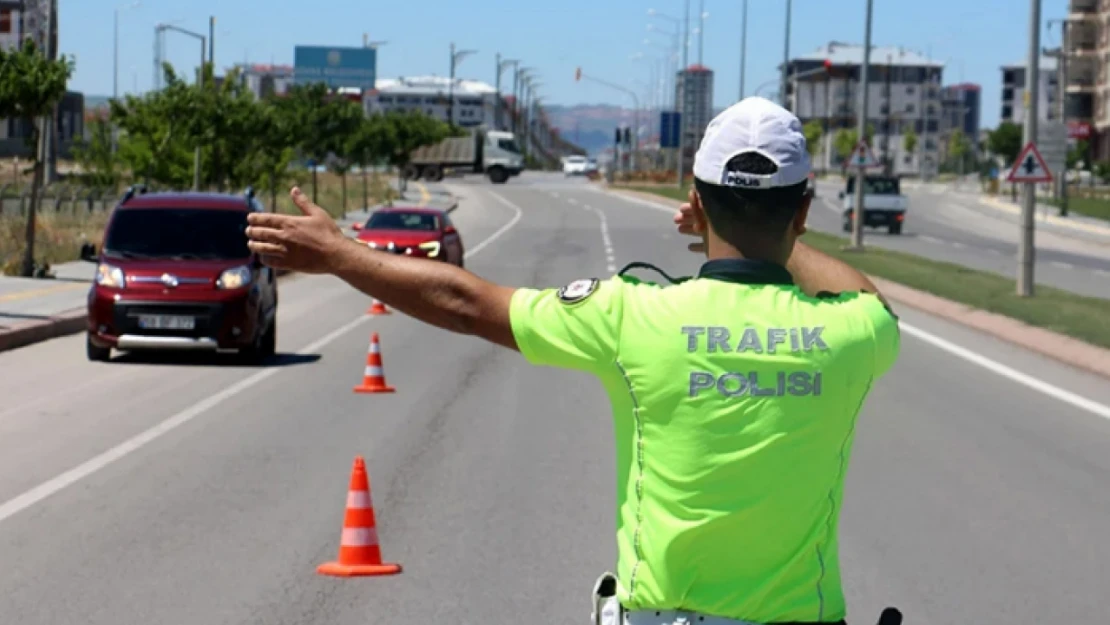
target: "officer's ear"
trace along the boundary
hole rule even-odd
[[[796,237],[802,236],[807,230],[806,225],[808,217],[808,213],[812,202],[813,196],[808,192],[806,192],[800,205],[796,212],[791,225],[793,232]]]

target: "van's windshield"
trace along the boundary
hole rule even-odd
[[[131,258],[166,259],[227,260],[247,259],[251,256],[245,231],[247,213],[243,211],[184,208],[135,209],[118,210],[111,220],[104,245],[104,255]]]
[[[900,194],[900,181],[897,177],[875,176],[865,176],[864,194],[889,195],[896,195]],[[852,176],[848,178],[846,190],[848,194],[854,193],[855,189],[856,177]]]

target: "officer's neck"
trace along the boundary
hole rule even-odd
[[[769,262],[785,266],[790,256],[790,250],[781,245],[769,244],[747,247],[739,249],[714,236],[708,236],[707,241],[707,260],[713,260],[724,259],[751,260]]]

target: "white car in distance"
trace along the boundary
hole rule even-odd
[[[591,170],[589,158],[582,156],[576,156],[567,157],[563,159],[563,171],[566,176],[586,175]]]

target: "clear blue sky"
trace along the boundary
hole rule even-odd
[[[142,0],[141,6],[120,11],[119,91],[147,90],[152,85],[154,25],[169,22],[206,35],[209,15],[216,15],[216,59],[220,67],[242,61],[292,63],[294,45],[361,45],[364,31],[374,40],[389,41],[379,52],[379,77],[448,73],[448,42],[479,52],[462,62],[457,74],[493,83],[495,53],[521,59],[543,78],[542,93],[550,103],[630,103],[628,98],[598,85],[574,82],[574,68],[581,65],[586,73],[644,92],[649,65],[630,59],[636,52],[659,58],[665,51],[644,44],[650,22],[664,29],[674,27],[668,20],[647,17],[649,7],[681,18],[683,0],[431,0],[413,1],[319,0],[312,2],[285,0]],[[902,45],[946,62],[945,82],[974,82],[983,85],[983,124],[992,127],[1000,115],[1000,65],[1025,59],[1029,3],[1025,0],[874,0],[873,44]],[[113,10],[134,0],[60,0],[60,50],[77,58],[72,88],[94,96],[112,94]],[[863,43],[865,0],[793,0],[792,54],[810,51],[830,40]],[[703,62],[715,71],[715,101],[722,107],[738,97],[741,0],[704,0],[707,18]],[[747,93],[773,78],[783,54],[785,0],[749,0]],[[167,61],[190,72],[200,54],[198,41],[171,33],[167,40]],[[1044,0],[1043,19],[1061,18],[1066,12],[1067,0]],[[1059,27],[1042,30],[1043,46],[1059,45]],[[700,0],[691,0],[691,15],[696,17]],[[690,51],[691,63],[697,60],[696,41]]]

